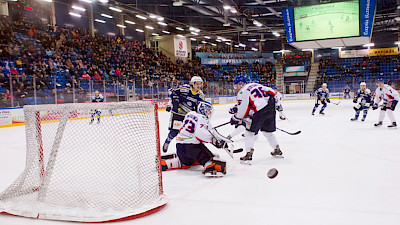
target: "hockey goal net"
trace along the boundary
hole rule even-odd
[[[24,111],[26,128],[26,167],[22,174],[0,196],[0,212],[27,217],[68,221],[95,222],[117,221],[136,218],[160,210],[166,203],[166,199],[163,193],[160,159],[160,150],[157,107],[155,103],[150,101],[107,103],[95,103],[25,106]],[[99,124],[96,119],[90,124],[92,112],[101,111],[101,119]]]

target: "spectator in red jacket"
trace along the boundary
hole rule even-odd
[[[94,79],[97,80],[101,80],[101,76],[99,75],[97,71],[95,71],[94,74]]]
[[[81,76],[82,79],[91,79],[91,76],[89,75],[84,71],[82,75]]]

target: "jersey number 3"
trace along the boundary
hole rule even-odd
[[[187,131],[190,133],[194,133],[195,129],[195,123],[193,123],[190,119],[189,121],[188,119],[184,121],[184,126],[183,126],[186,130]]]
[[[251,89],[251,94],[256,98],[268,97],[268,95],[266,91],[261,88],[263,87],[258,87],[256,88],[252,90]]]

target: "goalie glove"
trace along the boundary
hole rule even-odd
[[[213,137],[212,139],[212,143],[215,147],[219,148],[223,148],[225,144],[225,141],[221,140],[216,139],[218,138]]]

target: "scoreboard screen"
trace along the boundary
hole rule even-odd
[[[302,41],[318,40],[336,38],[353,37],[360,36],[360,8],[359,0],[350,0],[339,2],[299,7],[294,7],[293,13],[294,18],[295,42]]]

